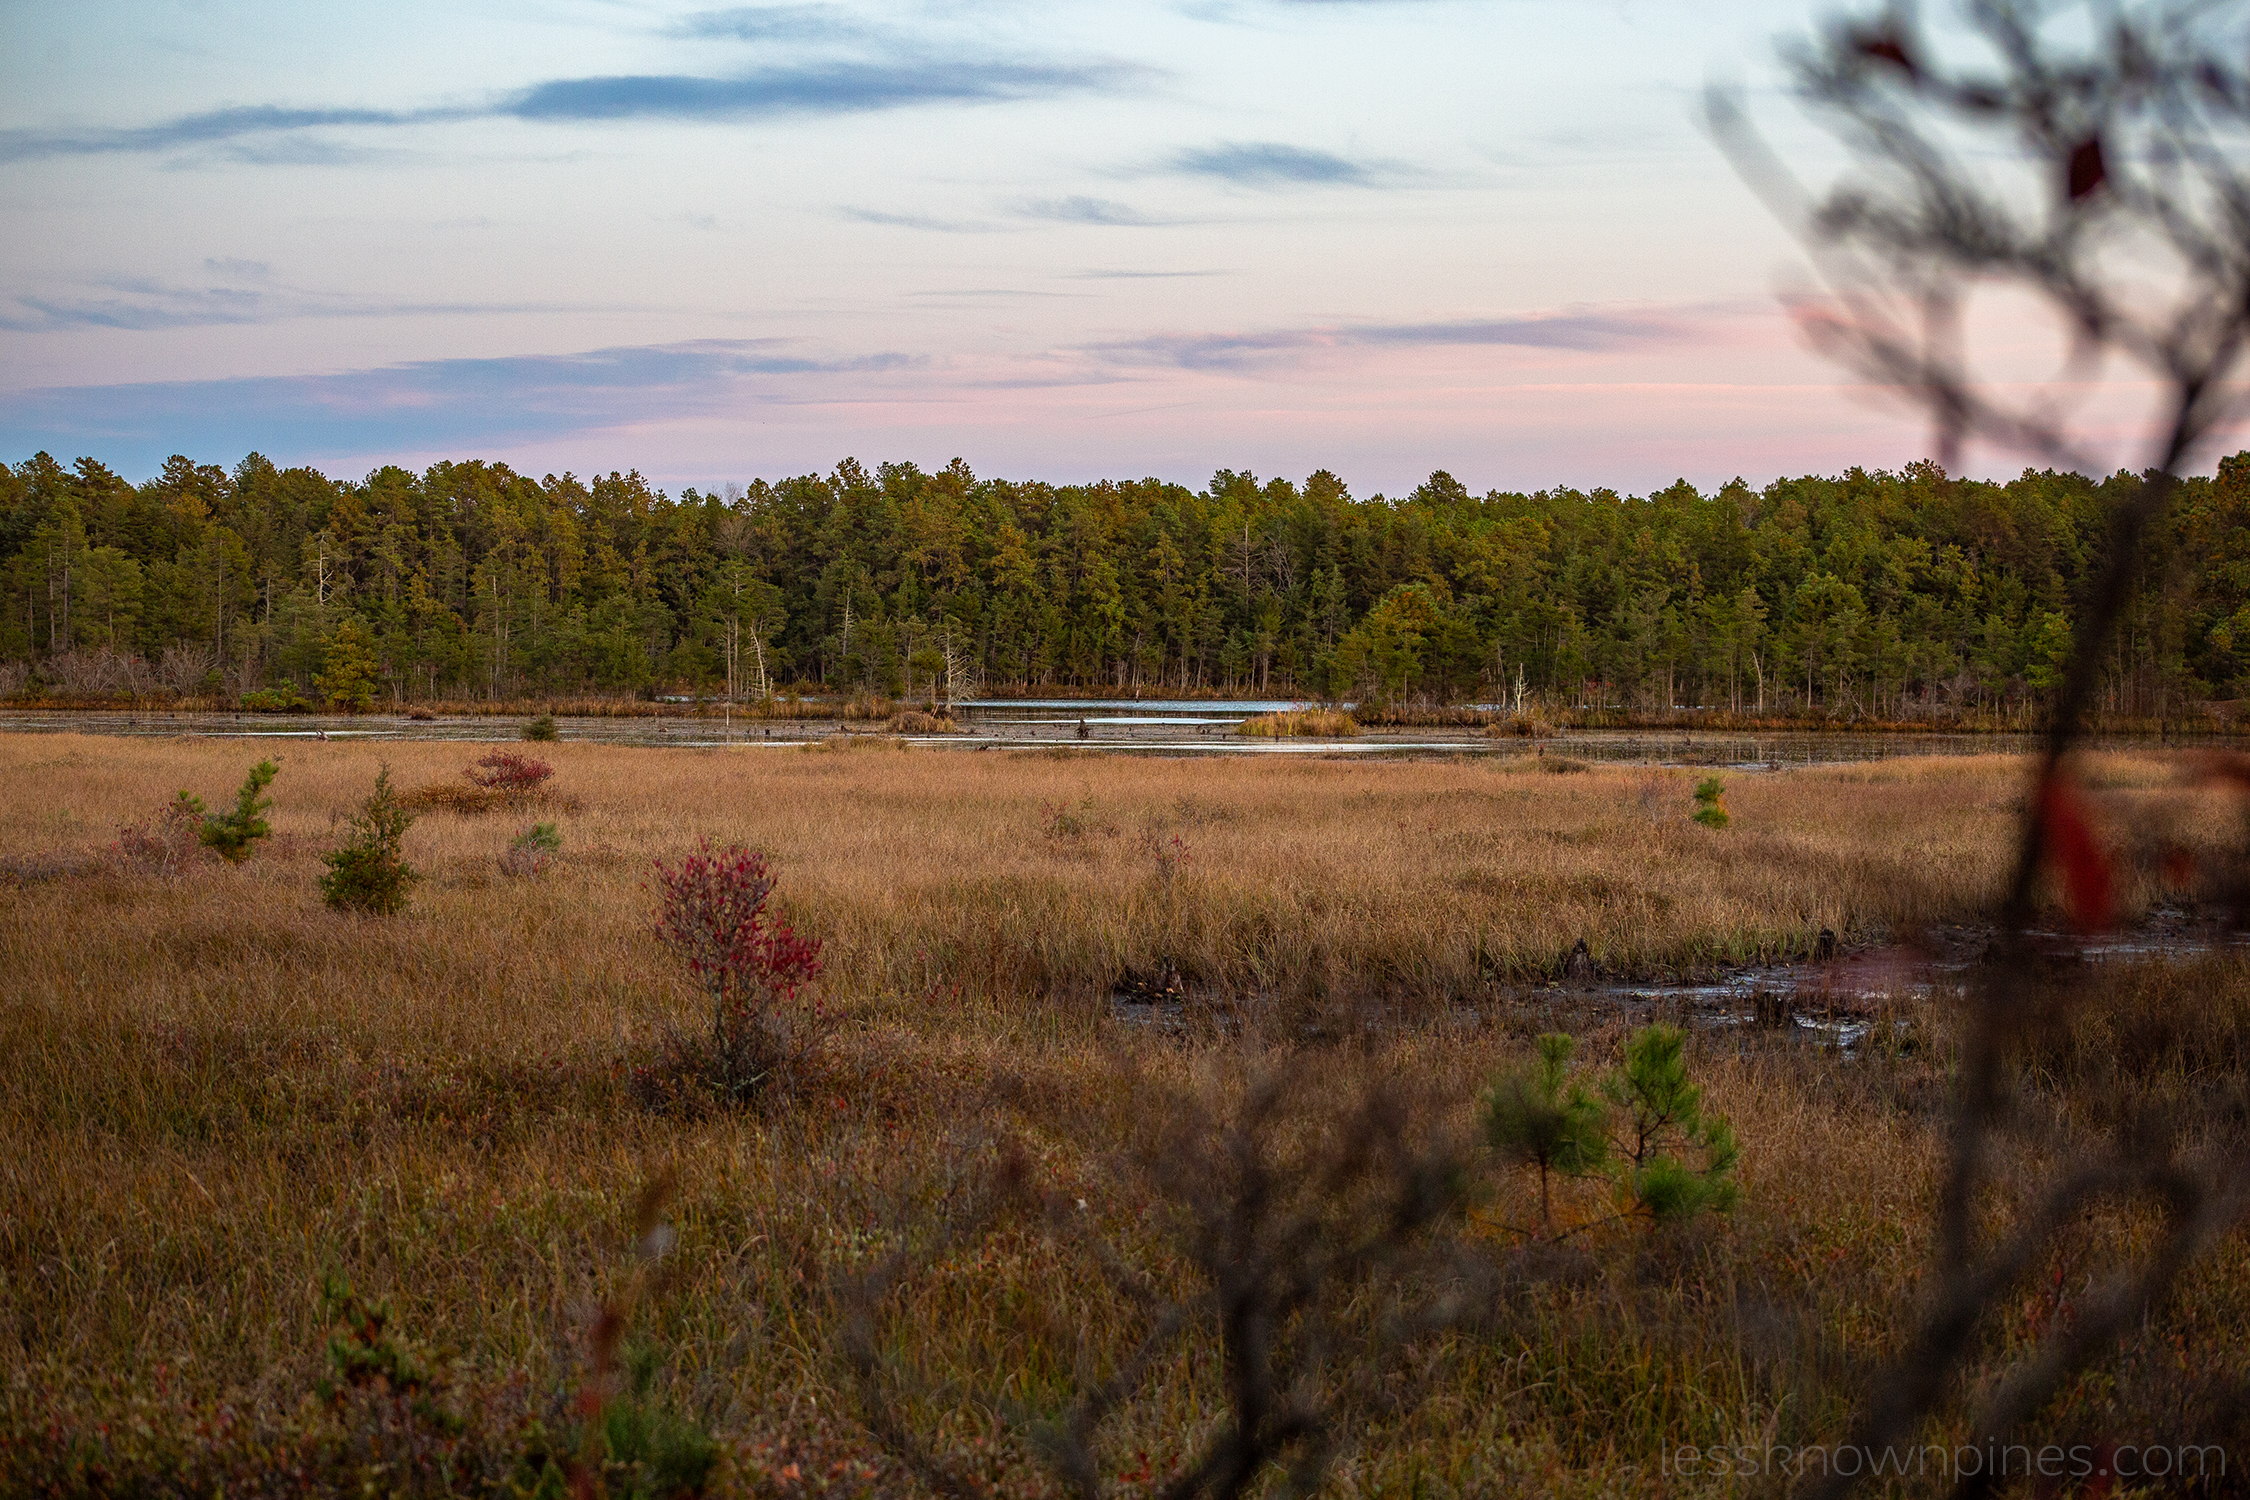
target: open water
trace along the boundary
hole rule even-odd
[[[1285,700],[1044,700],[985,700],[956,707],[961,734],[907,737],[915,744],[963,751],[1068,746],[1104,751],[1168,755],[1307,755],[1333,757],[1560,756],[1582,761],[1757,770],[1911,756],[2025,753],[2035,744],[2029,735],[1802,732],[1752,734],[1667,731],[1591,731],[1559,734],[1536,741],[1460,730],[1369,731],[1350,738],[1271,740],[1240,735],[1237,726],[1252,716],[1305,706]],[[491,742],[518,740],[523,719],[503,716],[458,716],[415,719],[396,714],[322,715],[0,711],[0,733],[72,732],[124,736]],[[683,709],[667,717],[564,717],[557,720],[562,740],[625,745],[754,751],[798,745],[841,732],[869,732],[880,726],[820,717],[783,721],[731,717],[722,710]]]

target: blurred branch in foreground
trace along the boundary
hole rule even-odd
[[[2040,979],[2025,942],[2051,868],[2081,926],[2109,921],[2107,855],[2088,827],[2067,761],[2144,544],[2178,485],[2243,409],[2240,372],[2250,327],[2250,28],[2242,8],[2179,0],[2153,5],[1972,0],[1959,27],[1935,35],[1912,4],[1840,19],[1789,58],[1801,98],[1845,146],[1851,165],[1823,195],[1803,190],[1750,127],[1735,99],[1714,92],[1708,117],[1738,168],[1804,243],[1821,286],[1792,309],[1816,349],[1928,413],[1948,468],[1969,440],[2024,452],[2050,465],[2098,473],[2080,394],[2096,379],[2121,370],[2157,393],[2136,483],[2112,509],[2107,553],[2079,612],[2073,655],[2055,703],[2001,910],[1995,961],[1973,996],[1960,1067],[1951,1163],[1941,1186],[1926,1303],[1892,1367],[1879,1375],[1851,1443],[1870,1453],[1908,1442],[1942,1406],[1997,1308],[2093,1206],[2108,1202],[2151,1216],[2144,1251],[2097,1274],[2068,1320],[1984,1393],[1971,1422],[1978,1442],[1997,1442],[2035,1415],[2073,1372],[2103,1355],[2154,1307],[2194,1258],[2240,1221],[2250,1200],[2250,1159],[2224,1123],[2156,1107],[2118,1110],[2112,1130],[2077,1132],[2034,1189],[2011,1197],[1994,1165],[2012,1127],[2010,1061],[2027,1038],[2065,1018],[2082,984]],[[2065,332],[2060,367],[2025,395],[1978,371],[1967,329],[1974,302],[2012,296],[2046,308]],[[1960,1475],[1960,1493],[1989,1491],[1998,1475]],[[1838,1473],[1820,1491],[1841,1495],[1858,1481]]]
[[[1186,1273],[1183,1285],[1143,1272],[1091,1222],[1083,1201],[1036,1188],[1021,1150],[1004,1151],[994,1180],[936,1239],[880,1263],[851,1289],[848,1346],[870,1428],[941,1495],[975,1494],[975,1481],[944,1466],[913,1433],[897,1391],[918,1385],[906,1363],[885,1354],[883,1329],[910,1273],[1014,1217],[1036,1216],[1044,1232],[1088,1257],[1141,1331],[1104,1372],[1082,1344],[1073,1399],[1048,1412],[994,1396],[979,1399],[1024,1432],[1074,1496],[1092,1500],[1105,1492],[1099,1448],[1104,1423],[1135,1397],[1192,1330],[1208,1330],[1222,1353],[1222,1415],[1159,1492],[1176,1500],[1231,1500],[1280,1474],[1287,1494],[1311,1493],[1352,1436],[1373,1421],[1394,1420],[1417,1405],[1436,1366],[1416,1357],[1434,1336],[1467,1324],[1490,1303],[1493,1267],[1457,1236],[1469,1206],[1469,1141],[1449,1133],[1433,1103],[1392,1080],[1365,1080],[1341,1103],[1304,1077],[1302,1058],[1294,1080],[1286,1062],[1246,1081],[1167,1099],[1149,1117],[1163,1122],[1127,1151],[1118,1179],[1125,1196],[1151,1203],[1168,1229],[1166,1263]]]

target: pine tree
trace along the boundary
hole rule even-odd
[[[362,712],[372,707],[374,688],[379,670],[373,638],[356,616],[346,616],[326,645],[324,668],[315,679],[316,694],[330,706],[352,712]]]

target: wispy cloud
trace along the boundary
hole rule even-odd
[[[1128,280],[1199,278],[1239,274],[1229,270],[1142,270],[1120,269],[1091,269],[1070,273],[1076,279]]]
[[[278,106],[243,106],[202,112],[147,126],[127,127],[96,127],[62,131],[16,128],[0,131],[0,161],[19,161],[49,157],[147,152],[224,143],[244,138],[340,127],[394,127],[470,119],[482,112],[455,108],[412,110],[287,108]]]
[[[993,103],[1123,91],[1144,85],[1154,73],[1136,64],[1106,61],[1069,64],[930,56],[873,61],[840,60],[721,76],[670,74],[600,76],[547,80],[482,103],[413,109],[229,107],[144,126],[46,130],[20,128],[0,131],[0,161],[231,146],[239,156],[251,142],[270,159],[285,148],[270,143],[301,140],[305,131],[387,129],[488,119],[510,119],[532,123],[652,120],[727,122],[779,116],[871,112],[936,104]],[[314,142],[276,158],[293,161],[334,159],[343,149]]]
[[[934,289],[905,294],[914,299],[939,301],[957,299],[1006,299],[1023,298],[1046,299],[1083,299],[1097,296],[1092,292],[1073,292],[1010,287],[986,288]]]
[[[823,3],[736,7],[697,12],[681,18],[667,29],[670,35],[691,39],[732,39],[748,41],[830,41],[857,38],[865,33],[865,28],[841,7]]]
[[[854,221],[878,225],[948,233],[976,234],[1000,232],[1004,226],[985,221],[947,219],[929,215],[895,212],[844,205],[836,210],[840,216]]]
[[[521,302],[399,301],[302,289],[272,283],[270,268],[259,262],[212,260],[205,263],[216,279],[212,285],[180,286],[143,278],[117,278],[91,283],[90,292],[73,295],[22,293],[0,302],[0,329],[23,332],[94,328],[143,331],[208,326],[268,324],[296,319],[445,316],[585,310],[578,304]]]
[[[1291,362],[1336,349],[1453,346],[1496,346],[1598,352],[1669,343],[1691,335],[1687,321],[1674,314],[1643,312],[1570,311],[1514,318],[1411,323],[1377,323],[1245,332],[1172,333],[1081,346],[1081,352],[1106,362],[1217,371]]]
[[[1178,173],[1220,179],[1242,187],[1270,189],[1310,186],[1372,186],[1397,175],[1392,165],[1359,162],[1322,151],[1276,142],[1230,142],[1182,150],[1169,159],[1167,169]]]
[[[610,348],[567,355],[435,360],[307,377],[265,377],[41,389],[0,397],[0,444],[17,453],[99,439],[110,452],[162,455],[175,451],[297,454],[403,452],[617,428],[785,398],[764,376],[798,382],[913,367],[920,359],[895,352],[831,359],[804,351],[792,340],[721,340]]]
[[[922,62],[837,62],[799,68],[775,69],[732,78],[644,75],[555,80],[526,89],[493,112],[525,121],[658,119],[729,120],[775,115],[862,112],[933,103],[1005,101],[1118,88],[1137,70],[1115,64],[1076,66],[988,62],[933,65]]]
[[[1152,217],[1124,203],[1081,195],[1057,198],[1027,199],[1019,203],[1017,211],[1026,218],[1078,224],[1141,227],[1153,227],[1178,224],[1185,221]]]

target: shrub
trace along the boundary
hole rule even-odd
[[[121,826],[111,853],[122,865],[167,878],[183,873],[201,855],[204,845],[201,836],[203,820],[199,804],[184,791],[159,812],[137,822]]]
[[[441,1405],[427,1354],[390,1328],[392,1312],[388,1301],[370,1302],[355,1291],[350,1281],[331,1271],[323,1277],[322,1306],[328,1323],[339,1330],[327,1343],[330,1375],[315,1382],[321,1401],[339,1407],[350,1391],[366,1391],[401,1402],[415,1416],[448,1433],[460,1431],[460,1420]]]
[[[695,852],[672,866],[659,859],[654,867],[661,903],[656,935],[679,955],[712,996],[707,1079],[726,1098],[746,1099],[776,1073],[786,1072],[809,1051],[812,1041],[789,1012],[801,991],[821,974],[820,942],[802,937],[767,908],[776,880],[763,853],[734,845],[715,847],[706,837]],[[816,1001],[811,1019],[822,1018]]]
[[[518,796],[526,796],[539,790],[555,772],[547,763],[508,750],[495,750],[481,757],[463,773],[473,785],[483,790]]]
[[[231,864],[243,864],[250,856],[257,841],[268,836],[271,829],[262,816],[273,804],[261,795],[278,774],[278,766],[268,759],[255,765],[238,791],[235,808],[221,814],[207,814],[202,801],[183,790],[179,794],[175,812],[167,812],[168,817],[198,820],[197,838]]]
[[[457,783],[435,783],[414,789],[401,797],[401,806],[412,812],[448,812],[464,816],[480,815],[494,810],[512,800],[504,794]]]
[[[377,915],[392,915],[404,908],[410,889],[421,877],[404,863],[401,846],[404,834],[414,819],[389,784],[387,765],[379,771],[375,788],[351,821],[349,840],[323,858],[331,871],[319,882],[327,904],[333,909]]]
[[[1694,797],[1698,807],[1692,816],[1694,822],[1713,828],[1728,827],[1729,817],[1723,803],[1724,781],[1716,776],[1703,779],[1695,788]]]
[[[514,878],[532,878],[542,874],[560,853],[561,843],[555,824],[550,822],[533,825],[517,837],[500,859],[500,866],[504,874]]]
[[[653,1389],[661,1357],[652,1346],[639,1342],[624,1352],[625,1389],[607,1403],[593,1423],[584,1446],[600,1458],[601,1492],[621,1500],[667,1500],[704,1495],[720,1459],[720,1445],[701,1425],[662,1402]],[[594,1491],[592,1465],[582,1465],[580,1494]]]
[[[1081,839],[1096,831],[1091,815],[1095,802],[1088,796],[1075,809],[1067,802],[1041,802],[1039,815],[1042,835],[1049,840],[1060,843]]]
[[[293,685],[263,689],[243,694],[240,700],[241,709],[248,712],[269,713],[298,712],[308,711],[311,705]]]
[[[550,713],[540,715],[526,722],[521,731],[521,738],[526,741],[537,742],[553,742],[559,738],[555,717]]]

